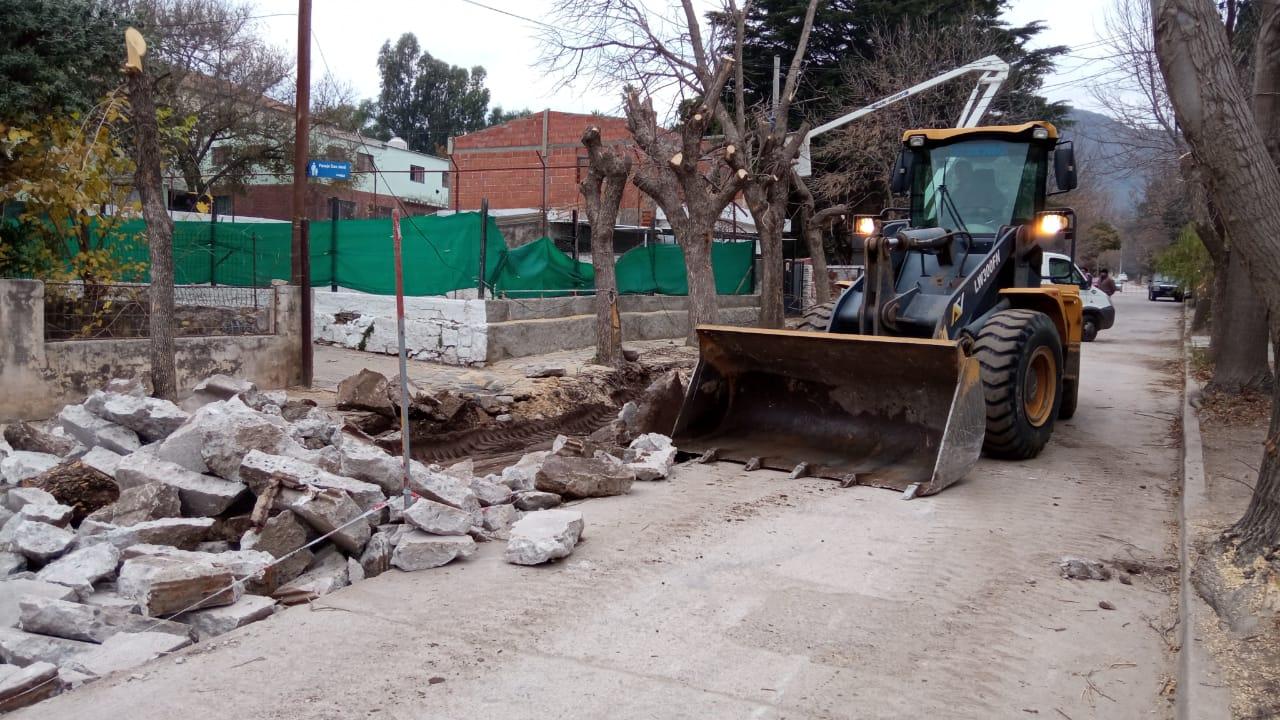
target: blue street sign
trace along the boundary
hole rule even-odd
[[[349,179],[351,171],[351,163],[345,162],[318,160],[310,160],[307,166],[307,177],[325,178],[345,180]]]

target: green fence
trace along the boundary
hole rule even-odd
[[[185,285],[263,286],[290,278],[291,225],[287,223],[257,223],[177,221],[174,230],[175,282]],[[401,220],[405,291],[409,295],[442,295],[452,291],[478,287],[481,243],[480,213],[461,213],[452,215],[410,217]],[[314,221],[309,225],[312,286],[337,286],[374,294],[394,294],[392,226],[390,218],[360,220]],[[545,297],[592,291],[595,274],[591,264],[571,259],[547,237],[510,250],[493,217],[488,219],[485,271],[486,284],[496,296]],[[634,248],[616,262],[620,293],[687,295],[687,283],[683,256],[678,246],[665,244]],[[752,241],[714,243],[711,256],[718,294],[750,294],[754,288]],[[108,242],[121,260],[147,262],[146,242],[126,241],[146,231],[143,221],[128,221],[117,228]]]

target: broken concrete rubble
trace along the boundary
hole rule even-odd
[[[253,550],[241,550],[215,553],[181,550],[169,546],[140,544],[126,548],[121,556],[125,561],[141,557],[159,557],[194,564],[203,564],[228,570],[235,580],[242,582],[245,591],[260,594],[269,594],[278,583],[275,575],[274,558],[270,553]]]
[[[368,369],[364,369],[359,373],[349,377],[339,383],[336,402],[338,409],[362,410],[390,417],[395,417],[397,411],[390,398],[387,377]]]
[[[77,536],[64,529],[41,522],[16,516],[9,524],[18,522],[11,541],[11,549],[23,555],[30,561],[40,564],[48,563],[67,552]]]
[[[120,552],[116,547],[108,543],[101,543],[74,550],[42,568],[36,575],[37,579],[42,581],[66,586],[75,589],[82,594],[91,593],[94,584],[104,579],[114,577],[120,558]]]
[[[273,481],[281,482],[284,488],[311,488],[337,490],[348,494],[364,512],[385,500],[385,495],[377,485],[330,473],[298,459],[265,453],[252,449],[244,458],[240,468],[240,475],[259,497]]]
[[[350,581],[347,559],[332,547],[327,547],[317,553],[312,565],[300,576],[280,587],[273,593],[273,597],[283,605],[295,605],[311,601],[348,585]]]
[[[39,662],[45,662],[60,666],[65,665],[82,654],[97,648],[96,644],[26,632],[12,627],[0,627],[0,659],[9,664],[21,666],[26,666]]]
[[[243,393],[247,393],[258,390],[256,385],[249,381],[220,374],[214,374],[199,383],[194,387],[190,396],[182,402],[181,407],[188,412],[194,412],[205,405],[219,401],[228,400]]]
[[[476,478],[471,481],[471,488],[482,506],[491,506],[509,504],[513,498],[513,491],[506,486],[486,479]]]
[[[11,488],[4,496],[4,504],[10,511],[19,512],[26,504],[57,504],[57,499],[51,494],[43,489],[28,487]]]
[[[442,566],[456,559],[470,557],[477,549],[476,541],[466,536],[434,536],[419,530],[415,530],[404,534],[396,545],[391,558],[391,564],[398,569],[406,571],[418,571]]]
[[[472,517],[470,513],[425,498],[418,500],[403,513],[405,521],[423,531],[438,535],[467,535],[472,525]]]
[[[121,425],[136,432],[143,441],[152,442],[165,439],[189,419],[190,415],[171,402],[158,398],[99,391],[94,391],[84,403],[85,408],[99,417]]]
[[[124,596],[135,600],[144,614],[154,617],[203,608],[230,604],[240,597],[240,588],[229,569],[204,562],[180,560],[166,557],[136,557],[122,562],[117,581],[117,589]]]
[[[373,578],[391,568],[391,558],[394,548],[394,536],[390,533],[378,532],[373,534],[360,557],[359,562],[363,573],[366,578]]]
[[[280,491],[275,504],[275,508],[291,510],[321,534],[332,533],[330,540],[349,554],[357,556],[361,553],[371,534],[369,523],[357,521],[364,512],[347,493],[342,491],[313,489],[302,491],[284,489]]]
[[[49,454],[15,450],[0,459],[0,480],[9,485],[17,485],[22,481],[40,474],[59,464],[63,460],[58,456]]]
[[[579,540],[583,529],[583,520],[581,512],[565,510],[548,510],[526,515],[513,525],[504,556],[508,562],[521,565],[535,565],[566,557],[571,553]]]
[[[76,599],[76,592],[74,588],[43,581],[19,578],[12,578],[0,583],[0,627],[12,627],[16,625],[20,616],[19,602],[26,597],[44,597],[65,600]]]
[[[148,521],[181,516],[181,503],[178,488],[172,485],[159,483],[147,483],[122,490],[118,499],[112,504],[102,508],[89,515],[86,519],[123,526],[129,526]]]
[[[388,495],[399,493],[402,487],[404,474],[402,460],[389,454],[377,446],[349,436],[342,436],[337,446],[340,458],[340,474],[379,486]]]
[[[669,437],[656,433],[649,433],[638,437],[632,442],[627,452],[627,465],[635,474],[638,481],[653,481],[667,478],[675,464],[677,452]]]
[[[39,597],[26,597],[19,602],[20,610],[19,628],[27,632],[92,643],[101,643],[113,635],[123,632],[139,632],[148,631],[161,632],[189,639],[191,635],[191,628],[179,622],[144,617],[130,612],[56,599]]]
[[[300,575],[311,562],[314,554],[308,549],[299,551],[308,541],[308,532],[302,521],[291,511],[285,510],[269,518],[261,529],[251,529],[244,534],[240,542],[241,549],[264,551],[276,559],[287,558],[274,566],[277,583],[287,583]]]
[[[483,526],[485,530],[503,537],[509,532],[511,527],[519,519],[519,512],[513,505],[505,504],[487,507],[483,509]]]
[[[175,619],[188,625],[196,631],[198,640],[205,640],[268,617],[272,615],[276,604],[272,598],[255,595],[246,595],[231,605],[194,611],[180,615]]]
[[[156,520],[136,523],[130,526],[117,526],[86,520],[79,529],[81,545],[85,546],[100,542],[107,542],[119,549],[138,544],[169,545],[187,550],[204,541],[215,522],[210,518],[164,518]]]
[[[1068,556],[1062,558],[1059,562],[1059,569],[1062,577],[1068,579],[1105,581],[1111,579],[1112,572],[1100,561]]]
[[[142,444],[138,436],[133,430],[94,415],[82,405],[66,405],[57,416],[57,420],[64,431],[89,448],[102,448],[121,455],[129,454],[139,449]]]
[[[558,494],[534,490],[515,494],[514,505],[520,511],[538,511],[553,508],[562,504],[562,498]]]
[[[122,455],[104,447],[99,446],[93,448],[79,459],[81,463],[98,471],[105,475],[114,479],[115,472]]]
[[[65,529],[71,520],[73,509],[69,506],[58,504],[45,504],[39,505],[29,504],[24,506],[18,514],[29,520],[41,522]]]
[[[59,678],[59,670],[56,665],[45,662],[37,662],[24,667],[8,664],[0,665],[0,712],[6,712],[30,705],[58,694],[63,688]]]
[[[123,458],[117,467],[116,482],[123,490],[155,483],[172,486],[178,491],[183,514],[187,516],[210,517],[224,513],[246,490],[244,483],[196,473],[178,464],[157,458],[144,453],[135,453]]]
[[[155,658],[178,650],[191,644],[190,638],[159,632],[149,632],[131,633],[123,632],[111,636],[100,645],[72,659],[69,664],[74,670],[99,677],[141,665]]]
[[[25,570],[27,566],[26,559],[20,554],[8,551],[0,551],[0,579]]]
[[[536,475],[536,486],[538,490],[557,494],[569,498],[603,497],[628,493],[635,479],[635,472],[622,465],[616,465],[597,458],[569,457],[553,454],[546,459]]]
[[[559,366],[534,366],[526,369],[525,376],[528,378],[545,378],[562,377],[566,375],[566,369]]]
[[[410,487],[417,495],[469,512],[478,511],[480,507],[479,500],[467,482],[447,474],[437,468],[429,468],[416,461],[412,461],[409,482]]]

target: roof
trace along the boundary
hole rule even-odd
[[[1037,128],[1045,128],[1048,132],[1048,139],[1054,140],[1058,139],[1058,132],[1055,126],[1048,122],[1042,121],[1035,121],[1016,125],[984,126],[965,128],[912,129],[905,131],[902,136],[902,141],[906,142],[910,136],[922,135],[929,141],[943,141],[971,134],[994,135],[1017,135],[1025,133]]]

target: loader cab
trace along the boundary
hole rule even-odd
[[[895,191],[910,192],[910,225],[915,228],[943,228],[953,231],[966,231],[975,241],[990,240],[1004,227],[1028,224],[1045,208],[1050,160],[1054,160],[1059,190],[1074,188],[1074,160],[1069,146],[1059,149],[1057,130],[1049,123],[1035,122],[1012,126],[907,131],[903,137],[903,150],[894,179]]]

